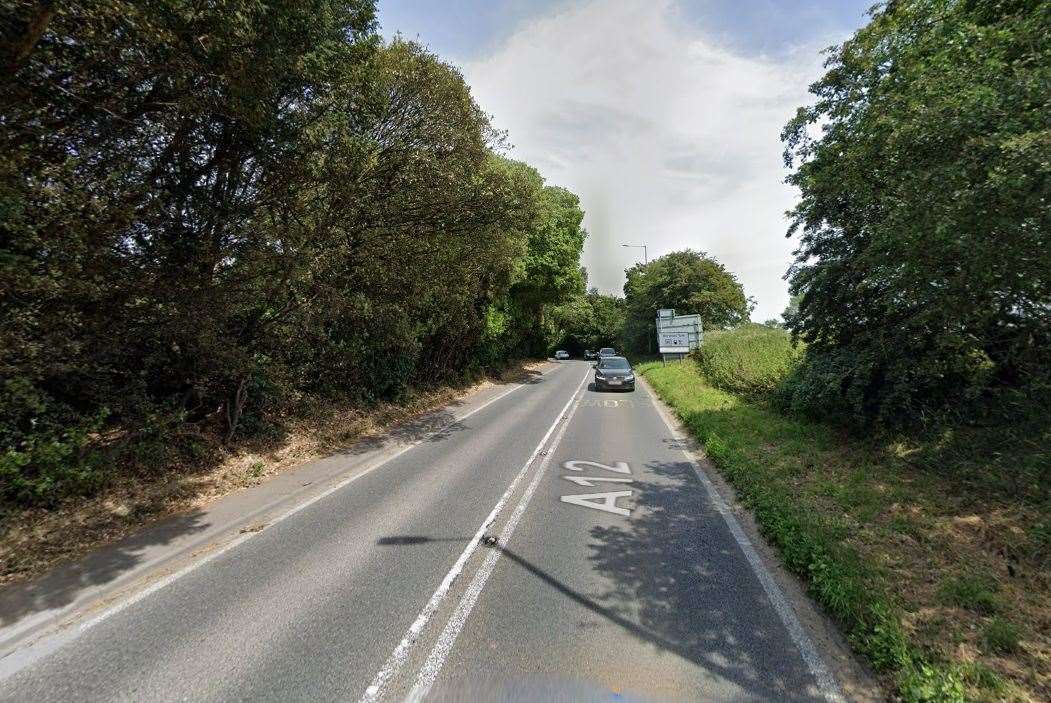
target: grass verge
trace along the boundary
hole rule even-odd
[[[308,461],[333,454],[348,445],[491,384],[513,380],[542,366],[544,362],[519,362],[472,382],[410,392],[402,402],[341,406],[332,402],[316,403],[279,422],[280,431],[226,446],[217,436],[195,435],[192,451],[173,446],[168,454],[152,458],[150,471],[142,471],[134,466],[118,466],[105,487],[92,497],[72,497],[51,508],[10,509],[0,514],[0,585],[34,578],[63,562],[120,539],[160,519],[198,508],[224,495],[265,481],[268,477]]]
[[[983,491],[972,482],[953,482],[951,472],[934,472],[910,460],[916,449],[891,442],[862,442],[826,425],[786,417],[760,403],[752,403],[710,386],[693,362],[674,364],[646,363],[637,368],[706,448],[706,453],[752,511],[766,538],[778,549],[786,566],[805,580],[810,593],[841,626],[854,650],[863,655],[902,701],[1051,701],[1051,579],[1048,574],[1047,501],[1000,492],[994,484]]]

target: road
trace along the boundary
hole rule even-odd
[[[0,700],[40,701],[99,700],[603,700],[810,701],[837,699],[839,693],[821,657],[732,517],[687,455],[644,386],[633,393],[598,393],[590,388],[590,364],[571,360],[517,385],[477,400],[471,413],[268,523],[246,529],[222,548],[134,594],[101,605],[53,638],[36,642],[31,653],[0,659]]]

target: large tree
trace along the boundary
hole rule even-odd
[[[817,102],[801,110],[785,129],[786,161],[798,167],[788,180],[802,191],[789,234],[801,233],[796,261],[790,272],[792,294],[800,296],[799,310],[788,319],[793,331],[808,343],[811,361],[826,372],[831,395],[846,400],[859,415],[897,421],[912,419],[993,388],[1016,388],[1046,382],[1051,338],[1051,116],[1048,100],[1051,72],[1051,4],[1037,0],[897,0],[876,10],[870,23],[829,54],[826,75],[811,87]]]
[[[703,252],[685,250],[668,254],[646,264],[637,264],[626,272],[624,290],[627,307],[625,340],[629,347],[640,352],[651,350],[656,333],[655,319],[658,309],[672,308],[680,315],[699,314],[705,329],[717,329],[736,325],[747,321],[754,303],[745,295],[742,285],[721,263]]]
[[[0,499],[47,500],[92,474],[79,463],[99,438],[163,440],[187,425],[232,440],[241,431],[259,428],[305,394],[355,399],[396,398],[409,386],[430,384],[543,346],[543,310],[580,290],[579,256],[584,234],[576,196],[545,185],[534,169],[496,157],[502,143],[457,70],[412,41],[382,42],[376,33],[372,0],[234,0],[217,4],[162,0],[53,3],[0,0],[0,199]],[[495,311],[509,311],[505,325],[495,324]]]

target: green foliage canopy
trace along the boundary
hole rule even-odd
[[[860,419],[907,423],[985,397],[997,389],[1004,400],[1019,389],[1046,388],[1051,356],[1051,115],[1051,4],[1037,0],[896,0],[875,11],[871,22],[829,55],[826,75],[811,87],[817,102],[801,111],[785,128],[786,161],[798,167],[788,180],[802,191],[790,233],[801,232],[796,261],[790,272],[792,293],[802,297],[788,324],[809,346],[808,365],[814,376],[799,385],[833,413],[845,409]]]
[[[498,157],[503,140],[474,101],[460,73],[414,42],[379,40],[372,0],[232,0],[224,3],[112,0],[61,4],[0,0],[0,138],[0,370],[5,394],[0,406],[0,500],[44,502],[97,484],[88,468],[93,438],[118,435],[132,445],[149,435],[162,443],[188,426],[225,435],[264,429],[271,418],[305,395],[369,400],[398,397],[414,385],[434,384],[531,349],[522,340],[544,341],[544,310],[582,289],[578,257],[584,240],[579,203],[568,191],[547,187],[533,169]]]
[[[720,262],[702,252],[686,250],[668,254],[645,264],[637,264],[626,272],[627,279],[624,288],[627,310],[625,341],[629,348],[639,352],[647,352],[656,336],[655,319],[658,309],[673,308],[678,315],[699,314],[705,329],[718,329],[733,326],[747,321],[754,304],[745,294],[742,285]]]
[[[624,298],[600,293],[595,289],[591,289],[586,295],[576,297],[554,309],[553,314],[558,332],[555,337],[558,347],[566,350],[573,354],[581,354],[585,349],[597,350],[602,347],[609,346],[620,348],[622,344],[626,307]]]

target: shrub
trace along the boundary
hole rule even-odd
[[[1048,323],[1048,302],[1051,297],[1051,244],[1047,202],[1051,156],[1047,127],[1047,68],[1051,63],[1047,3],[1017,0],[897,0],[876,5],[869,23],[828,54],[825,75],[809,87],[816,100],[800,109],[783,131],[786,162],[796,168],[786,181],[799,188],[801,198],[790,214],[790,234],[799,234],[796,259],[787,276],[798,306],[787,317],[788,326],[817,354],[815,370],[847,361],[839,389],[854,413],[883,424],[925,424],[931,415],[951,414],[971,404],[978,394],[1012,391],[1033,396],[1046,389],[1051,366],[1051,327]]]
[[[943,584],[939,590],[939,595],[942,601],[948,604],[968,609],[979,613],[990,614],[999,609],[999,600],[996,594],[999,585],[991,579],[972,575],[966,575],[954,578]]]
[[[703,343],[693,356],[701,371],[711,384],[724,390],[750,396],[764,396],[776,390],[791,372],[798,362],[802,352],[802,347],[793,343],[788,333],[783,329],[754,324],[749,324],[732,330],[711,332],[707,334]]]
[[[994,617],[984,628],[982,635],[986,648],[991,652],[1003,654],[1010,653],[1018,649],[1020,635],[1018,627],[1013,623],[1000,617]]]
[[[101,426],[105,418],[104,410],[95,418],[63,430],[46,426],[36,433],[25,435],[16,446],[0,447],[0,502],[27,505],[53,504],[67,495],[92,492],[105,480],[100,456],[90,451],[90,438]]]
[[[902,698],[907,703],[962,703],[965,699],[962,674],[954,668],[941,667],[921,662],[918,666],[905,668],[899,679],[899,686]]]

